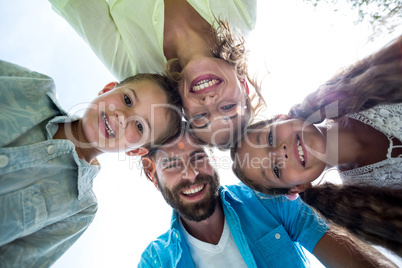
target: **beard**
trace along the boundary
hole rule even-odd
[[[158,181],[159,188],[164,190],[161,191],[162,195],[167,203],[183,217],[189,220],[199,222],[204,220],[208,218],[212,215],[219,200],[219,193],[220,181],[219,176],[215,170],[213,176],[202,174],[200,174],[196,177],[194,182],[190,182],[186,179],[177,185],[171,190],[166,187],[162,188]],[[207,192],[203,199],[197,202],[185,204],[180,198],[182,190],[190,187],[195,184],[205,184],[207,183],[210,187],[209,192]]]

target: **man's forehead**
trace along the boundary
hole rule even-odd
[[[155,156],[156,159],[163,158],[167,158],[182,157],[187,155],[191,155],[194,152],[204,151],[204,149],[202,145],[197,144],[194,140],[195,139],[189,139],[188,137],[184,137],[179,140],[177,140],[174,142],[163,146],[159,148]]]

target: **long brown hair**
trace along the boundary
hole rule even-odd
[[[338,185],[330,183],[325,183],[311,188],[299,194],[300,197],[304,202],[312,207],[327,220],[347,229],[349,231],[364,241],[384,247],[389,249],[402,257],[402,193],[400,189],[395,189],[375,187],[366,185]]]
[[[402,257],[402,194],[401,190],[381,188],[365,185],[345,185],[341,186],[328,183],[311,188],[300,194],[302,200],[318,211],[327,220],[345,228],[363,240],[375,244],[380,245],[393,251]],[[402,103],[402,37],[399,37],[378,52],[355,64],[341,72],[311,94],[300,104],[293,107],[290,113],[292,117],[296,117],[306,120],[316,111],[322,110],[321,122],[326,118],[324,107],[335,101],[339,101],[339,111],[337,118],[350,113],[361,111],[382,103]],[[287,194],[290,189],[278,188],[265,188],[252,182],[243,172],[236,153],[238,142],[231,151],[231,157],[234,162],[232,168],[237,177],[248,186],[260,192],[267,194]],[[250,125],[248,129],[254,129],[273,122],[269,120]]]
[[[306,120],[316,111],[321,111],[321,119],[311,123],[322,121],[326,118],[331,119],[340,117],[344,115],[361,111],[377,105],[381,103],[402,103],[402,36],[399,36],[382,49],[349,67],[341,71],[332,78],[322,85],[315,91],[307,96],[301,103],[293,106],[289,114],[290,116],[300,118]],[[335,117],[327,116],[324,108],[330,104],[338,101],[338,112]]]

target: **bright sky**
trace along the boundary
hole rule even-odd
[[[264,81],[263,93],[268,103],[267,115],[287,112],[292,105],[302,100],[303,96],[317,88],[319,84],[325,81],[340,68],[354,62],[391,40],[392,36],[385,36],[375,39],[375,43],[368,43],[368,24],[353,25],[353,12],[335,13],[328,7],[316,9],[300,0],[265,1],[259,0],[257,26],[249,41],[253,56],[252,66],[262,74],[268,69],[270,74]],[[132,267],[137,265],[142,252],[149,242],[167,230],[171,219],[171,209],[164,201],[161,195],[139,170],[137,159],[129,159],[122,155],[112,154],[99,157],[102,167],[100,175],[95,179],[94,190],[99,202],[98,213],[93,223],[77,242],[62,257],[53,267],[59,268],[70,267]],[[0,58],[51,76],[55,81],[60,102],[65,109],[72,113],[82,110],[107,83],[115,80],[84,42],[75,33],[66,22],[53,11],[47,0],[14,1],[0,1]],[[232,173],[230,167],[230,158],[226,153],[215,152],[223,184],[231,184],[239,182]],[[314,261],[313,267],[322,267]]]

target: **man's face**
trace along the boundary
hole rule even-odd
[[[189,137],[185,135],[181,139],[163,147],[156,153],[154,159],[158,186],[166,202],[183,217],[189,220],[196,221],[201,221],[206,219],[211,216],[214,211],[219,198],[219,193],[220,181],[217,173],[210,164],[208,156],[202,147],[194,143]]]

